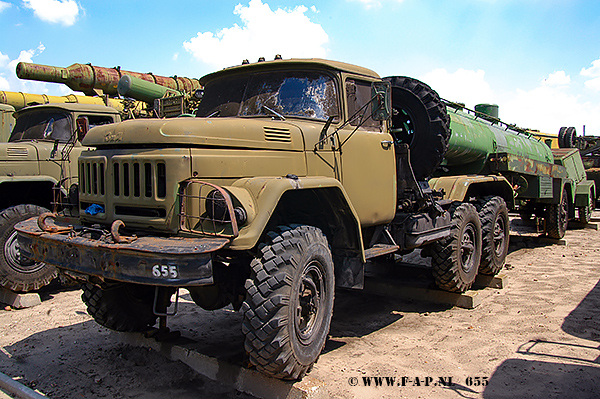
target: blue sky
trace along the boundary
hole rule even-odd
[[[84,63],[166,75],[200,77],[209,72],[263,56],[269,59],[280,53],[284,58],[321,57],[352,63],[373,69],[382,76],[403,75],[422,79],[449,100],[465,103],[471,107],[480,102],[499,104],[501,118],[507,122],[554,133],[562,126],[575,126],[581,135],[584,124],[588,135],[600,135],[600,1],[593,0],[343,0],[311,2],[307,0],[178,1],[130,0],[119,1],[65,0],[0,0],[0,90],[62,95],[70,91],[61,85],[19,81],[13,72],[19,60],[57,66]]]

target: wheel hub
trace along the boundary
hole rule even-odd
[[[321,265],[317,262],[313,260],[306,268],[302,277],[298,292],[298,305],[296,309],[295,320],[296,333],[300,341],[307,345],[311,341],[313,332],[318,326],[320,318],[321,308],[321,300],[324,294],[324,280]]]
[[[27,257],[21,254],[20,248],[17,237],[17,232],[13,231],[6,241],[4,247],[4,256],[9,266],[16,271],[23,273],[33,273],[43,268],[45,263],[34,261]]]
[[[467,273],[475,266],[473,264],[474,258],[476,235],[475,230],[473,226],[469,224],[465,229],[461,241],[460,255],[461,261],[461,266],[464,272]]]

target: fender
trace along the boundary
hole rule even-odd
[[[288,205],[303,207],[316,211],[321,210],[324,216],[317,221],[312,221],[313,225],[322,229],[327,236],[333,250],[358,252],[363,263],[365,262],[363,241],[359,218],[340,182],[334,178],[322,177],[260,177],[239,179],[230,186],[223,187],[243,206],[248,215],[248,222],[240,228],[239,236],[233,240],[229,248],[233,250],[242,250],[254,248],[269,227],[277,225],[282,219],[290,223],[311,223],[306,220],[296,219],[283,213]],[[331,227],[336,227],[335,233]]]
[[[575,207],[583,207],[587,206],[592,202],[595,197],[596,191],[595,182],[592,180],[584,180],[577,184],[576,188],[575,201]]]
[[[504,176],[490,175],[460,175],[456,176],[448,176],[433,178],[429,181],[430,187],[435,190],[443,190],[444,195],[442,199],[448,199],[462,202],[469,201],[469,197],[481,197],[489,195],[497,195],[502,197],[506,201],[508,208],[514,208],[515,192],[508,180]]]

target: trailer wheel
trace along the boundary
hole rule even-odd
[[[503,198],[496,196],[486,198],[480,203],[478,208],[482,231],[482,254],[479,269],[479,273],[487,275],[495,275],[502,269],[508,252],[509,238],[509,220],[507,207]]]
[[[99,287],[90,283],[82,284],[82,300],[87,306],[87,311],[94,319],[98,323],[103,326],[116,331],[139,332],[147,329],[155,324],[157,317],[153,312],[153,306],[155,290],[154,286],[149,286],[127,283],[121,283],[107,286],[106,288]]]
[[[261,244],[258,257],[251,262],[251,275],[245,284],[247,292],[246,299],[242,306],[244,317],[242,328],[245,338],[245,348],[251,363],[261,372],[281,379],[298,379],[308,372],[319,356],[326,342],[333,310],[334,294],[334,271],[332,258],[327,239],[319,228],[304,225],[280,226],[277,231],[268,233],[267,243]]]
[[[14,228],[15,224],[48,211],[47,209],[36,205],[26,204],[21,204],[3,210],[0,214],[0,248],[2,248],[2,256],[0,256],[0,285],[14,291],[20,291],[25,292],[38,289],[50,283],[57,275],[57,271],[53,266],[34,261],[21,255],[17,238],[18,234]]]
[[[391,131],[395,141],[408,144],[411,152],[411,159],[418,161],[411,163],[416,180],[424,180],[432,175],[442,161],[447,150],[450,136],[450,118],[446,111],[446,107],[437,93],[426,84],[418,80],[407,77],[393,76],[384,78],[392,85],[392,106],[393,110]]]
[[[577,141],[577,136],[575,127],[562,127],[559,129],[558,142],[560,148],[575,148]]]
[[[432,252],[432,260],[433,274],[437,285],[442,289],[455,292],[464,292],[470,288],[477,274],[481,256],[482,240],[481,223],[476,209],[471,203],[463,203],[453,209],[451,233],[449,237],[435,242]]]
[[[577,208],[578,212],[578,221],[582,223],[587,224],[591,221],[591,219],[593,208],[593,203],[594,201],[590,192],[590,197],[589,202],[586,206]]]
[[[557,204],[552,204],[548,206],[546,216],[546,233],[550,238],[557,239],[563,238],[566,232],[568,225],[568,196],[566,188],[563,190],[561,202]]]

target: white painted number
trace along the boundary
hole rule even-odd
[[[177,266],[175,265],[157,265],[159,264],[152,266],[152,273],[154,277],[173,278],[177,278],[178,276]]]

